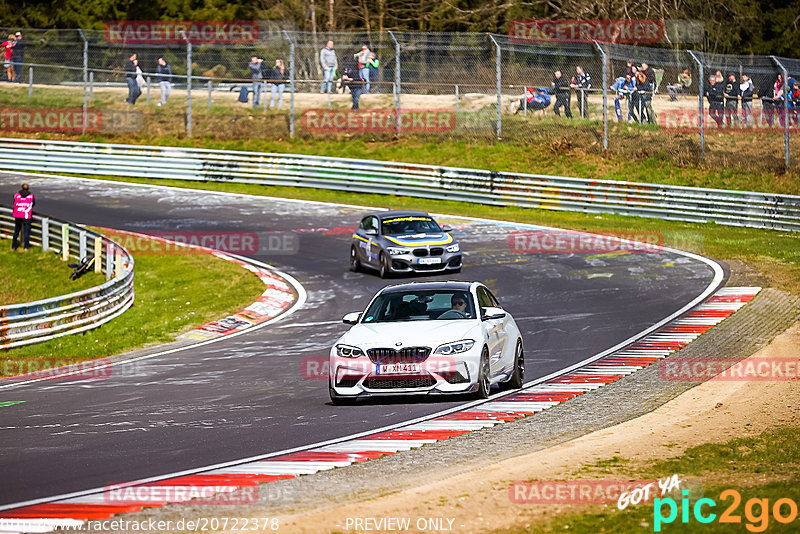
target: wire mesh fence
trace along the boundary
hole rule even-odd
[[[109,38],[108,32],[93,30],[24,30],[24,55],[14,57],[19,84],[0,86],[4,130],[8,132],[90,133],[179,137],[201,135],[216,139],[310,137],[334,138],[415,136],[442,141],[507,141],[550,144],[556,152],[573,147],[596,153],[606,151],[639,159],[775,170],[798,170],[800,91],[800,60],[762,56],[724,56],[692,51],[596,42],[526,42],[503,35],[468,33],[361,32],[314,34],[263,26],[251,42],[235,44],[196,42],[182,34],[169,42],[130,43]],[[130,69],[134,53],[140,73]]]

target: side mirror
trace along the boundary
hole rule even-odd
[[[482,309],[482,316],[483,320],[501,319],[507,316],[506,312],[500,308],[494,307],[486,307]]]
[[[361,314],[360,312],[352,312],[347,314],[343,317],[342,322],[345,324],[350,324],[352,325],[357,324],[360,318]]]
[[[445,225],[441,227],[442,232],[446,232],[445,233],[453,231],[452,227],[449,226],[449,225]]]
[[[376,229],[371,228],[369,229],[364,230],[364,233],[367,235],[374,236],[378,235],[378,233]]]

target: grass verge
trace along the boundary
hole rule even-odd
[[[0,239],[0,297],[0,305],[19,304],[68,294],[105,283],[104,275],[91,272],[74,281],[68,278],[74,269],[67,266],[67,262],[61,261],[58,255],[52,251],[44,252],[37,246],[24,253],[20,247],[17,252],[10,250],[11,240]]]
[[[756,437],[738,438],[722,443],[710,443],[690,448],[681,456],[649,464],[633,470],[623,462],[598,464],[604,474],[612,474],[618,478],[643,480],[662,479],[676,473],[689,477],[700,477],[703,483],[702,495],[689,493],[689,511],[686,524],[682,522],[680,497],[675,497],[678,515],[671,523],[660,525],[660,532],[716,533],[731,532],[797,532],[797,518],[787,525],[777,521],[773,509],[775,502],[780,499],[790,499],[797,505],[800,501],[800,427],[778,427],[765,431]],[[610,510],[601,512],[587,512],[556,517],[545,527],[537,525],[537,532],[573,532],[578,533],[654,531],[656,507],[652,504],[628,506],[625,510],[618,510],[616,505],[609,505]],[[717,504],[714,509],[705,504],[701,510],[706,517],[711,512],[716,514],[715,520],[707,524],[699,523],[694,514],[694,503],[701,497],[710,498]],[[740,524],[720,523],[720,515],[735,504],[730,516],[739,518]],[[720,495],[728,489],[737,490],[742,500],[736,505],[733,496]],[[668,517],[669,508],[666,504],[658,508],[659,516]],[[780,514],[785,517],[790,515],[790,505],[783,503]],[[761,504],[750,503],[751,499],[769,499],[765,510]],[[528,530],[518,530],[513,532],[533,532]]]
[[[127,312],[99,328],[80,334],[66,336],[42,343],[0,352],[2,376],[18,374],[18,364],[21,360],[52,366],[55,359],[75,362],[104,357],[145,346],[172,341],[176,335],[197,326],[239,310],[256,300],[264,289],[264,284],[255,275],[235,264],[207,254],[169,255],[135,254],[135,303]]]

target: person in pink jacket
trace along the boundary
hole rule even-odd
[[[22,232],[23,250],[30,250],[30,233],[33,211],[33,207],[35,203],[33,194],[29,189],[29,185],[26,183],[21,186],[20,191],[15,194],[13,198],[13,210],[12,214],[15,220],[15,227],[12,242],[12,250],[16,250],[19,245],[18,239],[21,231]]]

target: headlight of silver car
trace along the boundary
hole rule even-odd
[[[341,345],[336,345],[337,354],[339,357],[350,358],[357,358],[365,355],[362,349],[355,347],[339,344]]]
[[[446,251],[450,253],[453,253],[461,251],[460,250],[459,244],[457,243],[456,243],[446,247]]]
[[[400,255],[409,254],[411,253],[411,249],[395,247],[387,247],[387,252],[391,255]]]
[[[436,348],[433,354],[449,355],[469,351],[474,345],[474,340],[467,339],[459,341],[443,344]]]

